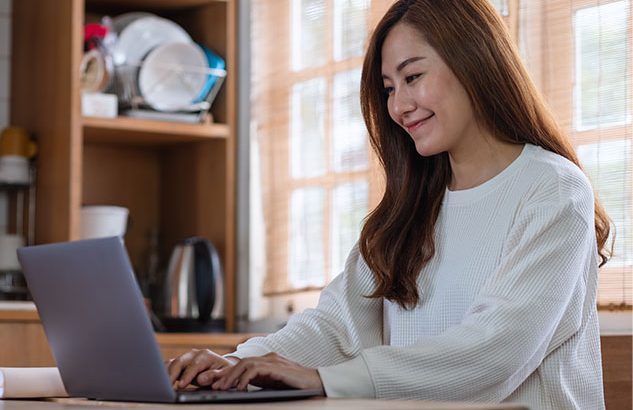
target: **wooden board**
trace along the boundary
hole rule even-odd
[[[77,237],[79,230],[78,209],[81,198],[81,128],[79,116],[79,64],[81,55],[83,3],[77,0],[40,0],[35,7],[31,1],[17,1],[13,3],[12,21],[13,33],[12,53],[11,124],[23,127],[34,136],[39,146],[38,163],[36,225],[35,238],[37,243],[69,240]]]
[[[601,343],[603,362],[603,374],[606,408],[608,410],[631,409],[632,407],[632,336],[608,336],[606,337],[601,337]]]
[[[83,175],[83,194],[82,205],[112,205],[125,207],[130,211],[128,219],[128,229],[125,235],[125,243],[133,266],[138,273],[142,273],[146,268],[146,256],[149,245],[149,236],[152,229],[160,230],[160,219],[161,151],[150,147],[126,146],[122,147],[105,144],[86,144],[84,148]]]

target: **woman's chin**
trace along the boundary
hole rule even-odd
[[[441,152],[441,150],[439,150],[431,144],[428,143],[428,142],[416,140],[415,143],[416,150],[418,154],[424,157],[429,157],[437,154]]]

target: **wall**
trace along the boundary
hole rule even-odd
[[[10,78],[11,56],[11,20],[12,0],[0,0],[0,130],[9,125],[10,105]],[[6,193],[0,191],[0,233],[5,233],[7,228],[7,204]]]
[[[11,10],[12,0],[0,0],[0,129],[7,126],[9,121],[9,108],[10,86],[10,73],[11,41]]]

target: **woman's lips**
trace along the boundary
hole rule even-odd
[[[405,126],[408,132],[411,133],[420,127],[428,122],[435,114],[432,114],[427,117],[419,121],[409,124]]]

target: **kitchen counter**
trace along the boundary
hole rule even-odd
[[[37,310],[33,302],[25,302],[1,301],[0,307],[0,367],[27,366],[55,366],[41,323]],[[220,354],[232,352],[237,345],[254,336],[254,334],[232,333],[157,333],[156,337],[164,358],[170,358],[181,354],[193,348],[203,349],[208,348]]]
[[[7,321],[39,321],[39,317],[34,303],[29,301],[0,301],[0,320]]]

